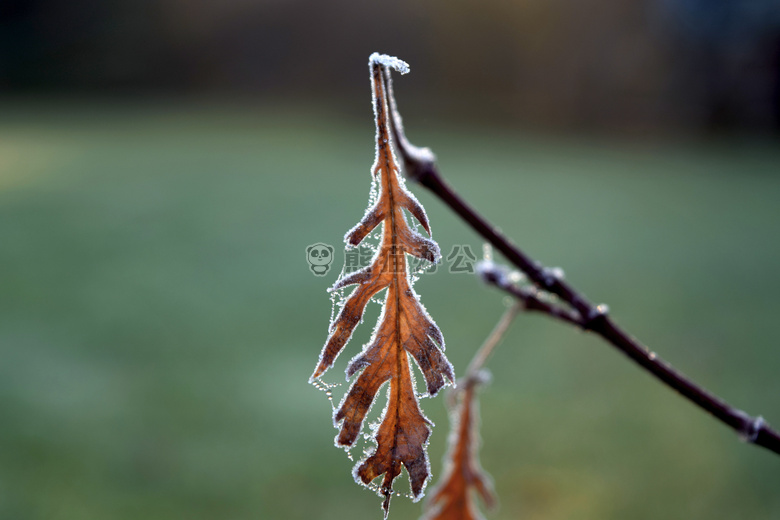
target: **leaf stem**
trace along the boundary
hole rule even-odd
[[[488,337],[474,355],[466,371],[463,381],[465,387],[478,383],[481,378],[480,374],[486,362],[507,331],[514,319],[523,308],[522,302],[517,301],[505,311]]]

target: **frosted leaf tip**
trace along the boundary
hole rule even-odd
[[[369,58],[369,65],[378,64],[391,68],[402,74],[406,74],[411,71],[409,65],[405,62],[396,57],[374,52]]]

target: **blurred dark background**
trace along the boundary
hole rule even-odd
[[[257,97],[282,94],[316,101],[353,99],[365,91],[364,71],[354,66],[375,50],[404,57],[415,70],[413,97],[437,115],[457,111],[474,117],[555,128],[705,133],[719,131],[776,134],[780,131],[780,4],[775,0],[665,0],[561,2],[488,0],[480,3],[436,0],[429,2],[401,1],[388,4],[342,0],[328,2],[265,0],[80,0],[5,0],[0,7],[0,86],[5,92],[112,96],[143,93],[185,94]]]
[[[780,275],[780,159],[778,111],[780,4],[776,1],[464,1],[398,2],[243,0],[0,0],[0,520],[313,520],[380,519],[380,499],[352,482],[352,461],[333,445],[332,409],[325,395],[307,383],[326,338],[332,307],[327,291],[344,263],[343,236],[365,212],[375,151],[367,60],[373,51],[397,55],[411,64],[411,74],[395,77],[396,93],[411,142],[433,148],[445,176],[459,192],[542,264],[564,267],[567,279],[668,362],[731,403],[780,427]],[[592,336],[536,316],[520,316],[489,364],[494,381],[482,391],[482,465],[493,475],[502,506],[489,519],[557,520],[780,519],[780,458],[749,445]],[[467,273],[450,273],[445,266],[422,276],[414,287],[447,338],[447,354],[459,376],[506,306],[505,298]],[[408,183],[429,214],[435,239],[446,253],[467,245],[479,255],[483,241],[421,187]],[[421,400],[425,413],[435,424],[429,447],[434,482],[439,477],[449,427],[444,397]],[[345,391],[344,368],[370,335],[380,307],[373,304],[326,380]],[[332,269],[322,278],[308,270],[306,247],[322,241],[337,251]],[[390,508],[393,520],[419,518],[421,505],[399,497]]]

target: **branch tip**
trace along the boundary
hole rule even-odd
[[[391,68],[402,74],[406,74],[410,72],[410,68],[408,64],[396,57],[375,52],[370,55],[369,60],[369,65],[379,65],[387,68]]]

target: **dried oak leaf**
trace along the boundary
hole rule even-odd
[[[426,505],[424,520],[479,520],[483,518],[473,503],[472,488],[479,494],[484,504],[489,508],[494,508],[496,500],[489,477],[479,465],[476,452],[478,441],[478,417],[475,390],[478,381],[471,380],[466,382],[459,394],[460,399],[457,407],[451,415],[451,431],[449,451],[445,459],[446,468],[443,477],[432,493]]]
[[[440,253],[436,243],[411,229],[404,214],[406,209],[430,235],[428,219],[422,207],[405,187],[396,162],[388,129],[388,100],[384,79],[388,66],[405,73],[409,66],[395,58],[374,54],[369,59],[377,134],[376,158],[372,171],[380,186],[378,200],[366,213],[360,223],[347,233],[345,240],[348,246],[357,246],[379,224],[383,225],[380,246],[370,266],[340,279],[331,289],[336,290],[349,285],[357,285],[330,326],[330,334],[311,379],[316,380],[332,365],[361,319],[368,301],[381,290],[387,289],[380,317],[372,338],[360,354],[351,360],[346,371],[348,378],[358,374],[334,414],[334,423],[340,430],[335,443],[343,447],[353,447],[361,431],[364,420],[382,386],[389,382],[388,401],[375,435],[376,448],[356,465],[353,471],[356,480],[368,486],[377,476],[385,475],[379,490],[385,498],[382,506],[387,517],[393,481],[401,472],[402,465],[406,467],[415,501],[421,497],[430,473],[426,450],[431,424],[420,409],[410,366],[409,355],[413,357],[424,376],[428,393],[434,395],[454,378],[452,366],[443,354],[444,342],[441,332],[422,306],[413,290],[407,267],[407,254],[433,262],[439,261]]]

